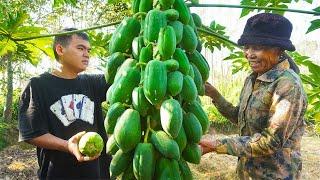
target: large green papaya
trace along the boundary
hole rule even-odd
[[[188,112],[189,113],[184,114],[183,119],[183,125],[188,141],[189,142],[198,143],[200,140],[202,136],[202,127],[199,121],[196,116],[192,113]]]
[[[135,151],[133,161],[133,170],[135,177],[139,180],[139,179],[146,180],[151,180],[153,177],[155,168],[155,164],[154,149],[152,144],[150,143],[139,143],[136,148]]]
[[[112,159],[109,167],[110,177],[112,179],[114,179],[126,170],[131,163],[128,162],[132,162],[132,152],[124,153],[120,148],[115,155],[114,155]]]
[[[143,36],[137,36],[139,37],[135,37],[133,40],[132,45],[132,54],[135,59],[139,59],[139,55],[141,50],[144,46],[144,41]]]
[[[148,112],[151,107],[151,105],[147,99],[146,98],[143,91],[143,87],[139,87],[141,86],[134,88],[133,92],[132,93],[132,104],[135,110],[137,110],[140,114],[142,117],[146,116]]]
[[[176,141],[175,141],[168,135],[163,131],[156,131],[151,134],[151,141],[152,143],[159,152],[164,156],[168,158],[172,158],[177,160],[180,159],[180,152],[179,147]]]
[[[161,28],[158,39],[158,48],[159,52],[163,59],[167,59],[171,57],[175,51],[176,47],[176,38],[174,28],[170,26],[165,26],[167,27]]]
[[[179,21],[172,21],[168,23],[170,24],[169,25],[174,29],[176,37],[176,44],[179,44],[181,42],[183,35],[183,24]]]
[[[188,143],[182,154],[183,159],[191,163],[195,164],[199,164],[201,159],[201,151],[199,145],[196,143]]]
[[[153,48],[152,44],[151,44],[147,45],[148,46],[142,48],[139,55],[139,62],[143,63],[147,63],[151,60],[153,59]]]
[[[134,88],[139,85],[140,79],[140,72],[138,68],[136,67],[131,67],[129,68],[128,68],[126,73],[124,73],[114,82],[112,90],[112,95],[110,101],[111,104],[118,102],[126,103],[131,102],[131,95]]]
[[[203,82],[206,82],[209,77],[209,74],[210,68],[208,64],[201,54],[201,53],[197,52],[199,51],[194,51],[194,53],[190,54],[188,54],[188,58],[190,62],[194,64],[198,69],[201,74],[201,75]]]
[[[169,21],[176,21],[179,17],[179,12],[177,10],[173,9],[167,9],[169,10],[165,10],[164,12],[166,16]]]
[[[119,147],[118,147],[114,138],[114,135],[111,135],[108,139],[106,145],[106,153],[112,155],[114,155],[119,149]]]
[[[162,157],[157,161],[156,168],[156,175],[155,179],[160,180],[180,180],[181,178],[179,172],[179,165],[177,161],[173,159],[169,159]]]
[[[167,73],[165,65],[161,61],[157,60],[152,60],[148,62],[148,63],[145,70],[145,78],[143,87],[144,93],[146,97],[149,101],[151,104],[156,105],[160,103],[163,99],[166,94],[167,88]]]
[[[109,107],[109,108],[106,115],[104,123],[105,131],[106,129],[107,134],[112,134],[114,130],[115,125],[116,125],[118,119],[122,114],[125,110],[126,109],[122,103],[118,102],[113,104]]]
[[[189,69],[190,67],[188,58],[185,52],[180,48],[176,48],[176,49],[173,55],[173,58],[179,62],[179,71],[183,73],[185,75],[187,75],[189,71]]]
[[[193,77],[195,84],[196,85],[198,94],[202,96],[203,95],[204,95],[202,90],[203,84],[203,82],[201,74],[197,67],[192,63],[190,63],[193,69],[194,75],[194,79]],[[202,92],[201,94],[199,93]]]
[[[167,24],[167,20],[165,15],[162,11],[155,9],[149,11],[145,19],[144,29],[144,33],[143,33],[145,44],[146,44],[149,42],[154,42],[158,40],[159,33],[161,28],[165,27]]]
[[[113,34],[110,41],[109,46],[109,53],[122,52],[124,53],[131,52],[131,45],[134,38],[135,37],[139,34],[141,26],[140,27],[140,23],[136,18],[132,17],[126,17],[117,28]]]
[[[196,27],[201,27],[202,25],[201,19],[199,15],[195,13],[191,13],[191,15],[193,19],[194,23]]]
[[[160,109],[161,124],[163,129],[167,134],[173,138],[177,137],[178,134],[182,125],[183,118],[182,109],[178,101],[174,99],[168,99],[163,102]]]
[[[187,137],[185,133],[185,131],[182,125],[181,127],[177,137],[173,139],[177,142],[177,143],[179,147],[180,153],[183,151],[186,146],[187,142]]]
[[[135,67],[136,67],[137,61],[134,59],[129,58],[125,60],[118,69],[114,79],[114,82],[118,80],[121,77],[127,74],[127,72],[130,68]]]
[[[179,71],[173,71],[168,74],[168,84],[167,82],[168,87],[167,90],[169,94],[170,92],[170,95],[175,96],[179,94],[182,90],[183,84],[183,74]]]
[[[140,142],[141,136],[141,125],[139,112],[135,110],[131,109],[127,109],[119,118],[114,130],[114,134],[117,144],[122,151],[126,153],[127,152],[135,148],[138,143]]]
[[[190,103],[187,103],[185,106],[185,110],[192,113],[196,116],[200,123],[202,127],[202,131],[204,135],[208,130],[209,126],[209,121],[208,117],[206,113],[203,109],[201,105],[198,101],[194,101]]]
[[[139,8],[139,12],[147,12],[153,8],[153,0],[140,0]]]
[[[168,72],[174,71],[179,69],[179,62],[173,59],[170,59],[163,61],[166,67]]]
[[[118,67],[120,67],[123,62],[125,61],[125,57],[124,57],[123,53],[117,52],[115,53],[114,53],[110,56],[108,58],[106,62],[105,71],[105,80],[110,84],[114,82],[114,80]]]
[[[183,30],[183,35],[180,45],[181,43],[181,47],[185,49],[187,53],[193,53],[196,49],[198,42],[196,34],[193,28],[189,25],[184,25]]]
[[[183,87],[181,93],[182,97],[186,102],[190,102],[195,101],[196,98],[198,93],[197,90],[196,86],[193,79],[188,75],[186,76],[184,76],[183,83]]]
[[[173,5],[175,9],[179,12],[179,19],[183,24],[187,24],[189,21],[191,17],[189,10],[184,1],[185,0],[175,0],[174,4]]]

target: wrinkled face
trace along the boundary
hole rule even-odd
[[[76,35],[73,35],[68,45],[65,47],[59,44],[56,47],[56,51],[60,58],[59,62],[67,69],[70,71],[76,72],[78,73],[84,71],[88,67],[89,61],[90,46],[89,42]]]
[[[257,45],[245,45],[243,51],[244,49],[244,54],[249,63],[249,64],[253,71],[259,75],[260,75],[271,69],[272,67],[278,63],[278,58],[282,51],[278,48],[269,47],[265,46]]]

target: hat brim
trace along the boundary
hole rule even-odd
[[[238,45],[242,46],[251,44],[252,45],[262,45],[274,47],[279,47],[285,50],[291,51],[295,51],[295,47],[290,40],[283,40],[270,38],[262,37],[245,36],[241,36],[241,37],[238,41]]]

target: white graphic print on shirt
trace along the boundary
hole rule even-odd
[[[82,120],[91,124],[93,124],[94,110],[94,102],[92,101],[86,96],[82,94],[69,94],[71,95],[67,95],[60,97],[62,98],[54,103],[54,104],[50,106],[50,109],[64,125],[64,126],[68,126],[72,123],[78,119]]]

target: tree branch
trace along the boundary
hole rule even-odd
[[[257,6],[239,5],[221,4],[189,4],[188,2],[187,6],[190,7],[220,7],[233,8],[250,9],[256,9],[269,10],[284,11],[300,13],[307,14],[320,15],[320,12],[314,11],[309,11],[297,9],[280,8],[272,7],[265,7]]]
[[[79,32],[87,31],[90,30],[97,29],[110,26],[116,25],[122,22],[119,21],[117,22],[115,22],[107,24],[95,26],[83,29],[76,30],[72,31],[62,32],[60,33],[48,34],[36,36],[24,38],[10,38],[11,40],[16,41],[23,41],[35,39],[49,37],[62,35],[73,34]]]

